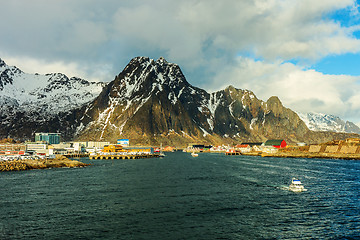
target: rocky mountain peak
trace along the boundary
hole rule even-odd
[[[112,96],[115,96],[114,91],[118,92],[120,96],[125,96],[129,99],[144,93],[154,93],[163,91],[167,87],[171,89],[180,88],[188,84],[178,65],[172,63],[168,63],[165,59],[161,57],[156,61],[147,57],[137,57],[132,59],[124,69],[116,78],[114,82],[110,84],[113,92]]]
[[[270,97],[267,101],[267,103],[276,105],[281,106],[282,106],[282,104],[280,100],[277,96],[274,96]]]
[[[6,64],[0,57],[0,67],[5,67],[6,65]]]
[[[162,64],[168,64],[168,63],[165,58],[161,57],[155,62]]]

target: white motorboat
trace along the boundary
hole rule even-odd
[[[198,157],[198,154],[194,152],[193,152],[190,154],[194,157]]]
[[[292,177],[291,185],[290,183],[289,190],[295,192],[299,192],[306,191],[306,190],[299,179],[293,178]]]

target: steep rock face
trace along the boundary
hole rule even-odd
[[[103,89],[102,93],[90,104],[83,109],[84,113],[76,133],[78,139],[108,140],[113,141],[119,138],[129,138],[135,143],[154,143],[165,142],[169,143],[184,142],[230,142],[234,140],[243,141],[261,141],[267,138],[285,138],[291,141],[304,141],[305,135],[309,134],[309,130],[296,114],[283,106],[278,98],[272,97],[266,103],[258,99],[251,91],[237,89],[231,86],[218,92],[210,93],[191,85],[187,82],[178,65],[169,63],[165,59],[161,58],[156,61],[143,57],[138,57],[133,59],[117,77]]]
[[[202,124],[202,117],[197,108],[197,102],[201,100],[203,95],[208,95],[205,91],[191,86],[185,79],[179,67],[175,64],[168,63],[162,58],[156,61],[143,57],[133,58],[117,78],[106,87],[95,101],[84,109],[84,117],[78,131],[79,138],[112,139],[128,136],[135,140],[144,141],[147,139],[154,140],[164,134],[176,133],[181,138],[185,136],[193,136],[195,138],[201,134],[196,123]]]
[[[36,132],[44,131],[47,132],[63,132],[65,139],[70,139],[73,137],[74,125],[77,120],[75,109],[92,100],[100,93],[105,84],[90,82],[74,77],[69,79],[65,74],[55,73],[43,75],[37,74],[28,74],[13,66],[8,66],[4,61],[0,59],[0,136],[3,137],[13,136],[23,140],[31,140]]]
[[[265,102],[257,98],[252,91],[237,89],[231,86],[223,90],[209,93],[188,83],[179,66],[161,58],[156,61],[145,57],[138,57],[133,59],[115,79],[107,84],[101,83],[93,83],[77,78],[69,78],[62,74],[50,74],[44,75],[23,73],[19,68],[7,66],[0,58],[0,137],[11,137],[24,140],[32,140],[35,132],[61,132],[64,140],[89,140],[114,142],[120,138],[129,138],[132,144],[156,144],[185,145],[189,143],[230,144],[246,141],[262,141],[273,138],[281,138],[291,142],[324,142],[335,138],[342,139],[351,135],[310,131],[296,113],[282,105],[278,97],[271,97]]]
[[[277,97],[272,97],[268,99],[265,105],[265,113],[262,125],[262,129],[261,133],[268,138],[284,138],[293,142],[304,141],[304,137],[309,131],[309,130],[304,123],[298,116],[296,113],[289,109],[284,107],[280,101]]]

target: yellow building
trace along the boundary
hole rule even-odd
[[[123,147],[120,145],[105,145],[103,150],[101,151],[107,153],[111,153],[124,152]]]

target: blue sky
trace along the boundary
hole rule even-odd
[[[315,69],[320,72],[328,74],[339,75],[345,74],[344,75],[360,76],[360,55],[357,53],[347,53],[345,54],[325,57],[315,64],[312,65],[311,68]]]
[[[335,115],[360,124],[360,18],[358,2],[353,0],[328,0],[324,1],[302,0],[185,0],[181,1],[157,0],[102,0],[49,0],[14,0],[10,1],[0,0],[2,11],[0,25],[0,56],[8,65],[15,65],[29,73],[42,73],[59,72],[93,81],[110,81],[120,72],[133,57],[144,55],[157,60],[161,56],[180,66],[189,82],[193,85],[211,91],[221,90],[230,85],[242,89],[252,90],[257,97],[265,101],[272,96],[278,96],[285,106],[300,112],[318,112]]]
[[[330,55],[325,57],[321,59],[310,67],[320,72],[328,74],[360,76],[360,55],[358,51],[354,51],[356,52],[351,52],[342,54]],[[354,1],[354,3],[352,6],[334,11],[335,12],[330,12],[327,18],[331,21],[335,21],[344,27],[350,27],[360,25],[360,19],[358,1]],[[359,39],[360,37],[360,29],[352,33],[353,37]]]

